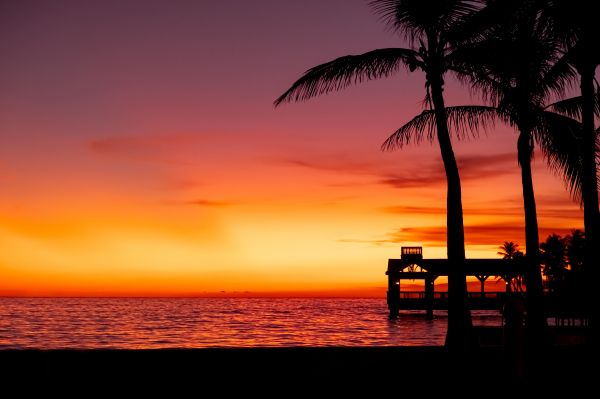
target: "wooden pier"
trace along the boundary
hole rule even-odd
[[[448,276],[453,265],[446,259],[424,259],[422,255],[422,247],[401,247],[401,259],[389,259],[387,272],[388,278],[387,305],[390,311],[390,317],[396,317],[400,310],[425,310],[428,318],[433,317],[433,310],[448,309],[448,294],[444,292],[436,293],[434,282],[439,276]],[[519,295],[511,292],[511,281],[523,275],[526,266],[522,260],[493,259],[467,259],[464,263],[464,271],[466,276],[474,276],[481,282],[481,292],[473,293],[468,293],[467,300],[468,306],[472,309],[501,309],[508,295]],[[505,281],[506,290],[502,292],[485,292],[484,286],[487,279],[493,276],[499,277]],[[424,280],[424,292],[401,292],[400,280],[418,280]]]

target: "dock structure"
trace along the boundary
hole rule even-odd
[[[423,259],[422,247],[401,247],[401,259],[389,259],[386,273],[388,280],[387,302],[391,317],[397,317],[400,310],[425,310],[428,318],[433,318],[433,310],[448,309],[448,296],[446,292],[435,293],[435,279],[441,276],[448,276],[453,265],[446,259]],[[464,265],[465,276],[474,276],[481,282],[481,291],[467,294],[467,303],[471,309],[500,309],[511,291],[511,280],[524,275],[525,265],[522,260],[494,259],[466,259]],[[418,292],[401,292],[400,280],[424,280],[424,291]],[[504,280],[506,289],[502,292],[485,292],[485,281],[492,276],[498,277]]]

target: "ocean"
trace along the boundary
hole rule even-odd
[[[435,311],[433,320],[426,320],[422,312],[404,312],[397,320],[389,320],[385,299],[288,298],[0,298],[0,349],[109,349],[205,348],[210,347],[280,347],[303,346],[402,346],[443,345],[446,330],[447,312]],[[474,325],[485,326],[500,326],[501,320],[497,311],[473,311]]]

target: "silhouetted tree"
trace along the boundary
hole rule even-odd
[[[600,63],[600,32],[598,25],[597,3],[586,0],[549,0],[542,3],[544,12],[551,18],[557,35],[563,39],[569,61],[578,72],[582,101],[581,107],[570,107],[563,110],[572,116],[580,119],[583,126],[582,133],[575,137],[581,153],[583,170],[582,179],[582,199],[584,211],[585,241],[585,263],[596,266],[599,262],[597,249],[600,245],[600,216],[598,196],[597,160],[598,152],[597,140],[598,132],[595,127],[594,113],[599,114],[598,94],[594,86],[596,68]],[[598,271],[594,270],[597,276]]]
[[[519,249],[519,245],[511,241],[505,241],[504,244],[498,248],[502,251],[497,252],[498,255],[502,255],[503,259],[514,259],[515,257],[522,256],[523,254]]]
[[[562,96],[565,87],[574,74],[565,59],[561,58],[555,38],[546,21],[540,18],[534,1],[522,1],[511,16],[500,23],[497,28],[481,43],[475,46],[474,54],[479,59],[472,59],[473,70],[468,75],[472,84],[481,91],[488,100],[508,116],[508,121],[518,129],[519,135],[517,142],[518,162],[521,168],[525,221],[525,230],[527,266],[525,277],[527,288],[527,322],[530,342],[538,341],[541,335],[545,335],[546,319],[543,307],[543,289],[540,269],[538,223],[531,168],[535,140],[540,143],[547,156],[555,155],[546,146],[550,137],[555,143],[564,136],[560,134],[548,137],[546,129],[550,126],[547,119],[552,118],[552,123],[563,124],[568,122],[558,116],[544,113],[545,103],[553,95]],[[573,129],[580,128],[576,124]],[[561,144],[568,144],[568,140]]]
[[[537,215],[531,170],[531,162],[535,142],[539,145],[551,169],[563,177],[573,196],[577,198],[581,195],[582,166],[579,145],[573,138],[581,135],[582,124],[567,111],[582,109],[582,98],[574,98],[548,104],[551,100],[562,97],[566,88],[576,75],[569,62],[569,57],[563,56],[561,45],[548,19],[540,13],[538,0],[504,0],[491,2],[478,16],[486,12],[487,26],[476,40],[464,45],[453,53],[455,68],[460,79],[481,92],[491,106],[463,106],[446,108],[447,121],[455,129],[467,127],[476,135],[479,128],[485,129],[496,120],[501,120],[517,128],[519,135],[517,146],[523,189],[527,257],[526,284],[528,339],[534,345],[546,341],[541,337],[547,337],[547,326],[543,303],[543,289],[540,267]],[[432,130],[432,114],[424,112],[391,136],[388,141],[394,142],[413,130],[421,133]]]
[[[572,233],[566,237],[567,246],[566,250],[566,254],[567,262],[571,271],[574,273],[581,273],[584,269],[585,240],[585,234],[581,230],[577,229],[572,231]]]
[[[409,42],[410,47],[379,49],[362,54],[342,57],[310,69],[275,101],[275,105],[290,101],[302,101],[364,81],[390,76],[403,67],[411,71],[420,70],[426,74],[426,103],[433,115],[436,130],[430,132],[428,139],[438,141],[447,179],[447,254],[453,268],[449,276],[449,306],[446,345],[452,348],[474,345],[470,312],[465,304],[466,290],[466,280],[464,272],[465,251],[461,188],[459,172],[452,145],[446,116],[443,92],[445,74],[453,69],[453,51],[455,44],[465,40],[476,31],[477,24],[470,25],[468,30],[466,22],[480,9],[477,1],[444,0],[374,0],[369,2],[374,11],[381,16],[391,29],[403,35]],[[408,130],[406,135],[393,143],[387,142],[385,149],[400,147],[412,140],[420,141],[424,136],[411,136]]]
[[[546,336],[547,326],[543,303],[543,288],[540,270],[538,224],[531,169],[534,143],[538,144],[551,168],[562,175],[574,196],[579,192],[581,167],[579,153],[572,137],[580,132],[581,124],[576,120],[552,111],[548,103],[550,99],[563,96],[565,88],[575,75],[566,58],[561,56],[559,43],[556,39],[546,20],[540,17],[535,1],[500,1],[493,4],[501,18],[490,24],[480,38],[463,46],[454,53],[454,62],[462,80],[481,92],[491,106],[462,106],[446,108],[447,121],[452,128],[467,127],[476,133],[479,128],[485,129],[496,120],[501,120],[515,127],[519,132],[517,157],[521,170],[525,216],[525,226],[527,267],[525,277],[527,288],[527,320],[530,342],[536,345],[542,335]],[[431,112],[422,114],[387,139],[392,142],[401,139],[407,131],[415,130],[421,132],[431,131],[432,117]],[[561,102],[572,106],[578,99],[570,99]]]
[[[574,115],[581,118],[583,126],[582,134],[576,137],[577,141],[580,146],[584,175],[582,181],[582,198],[584,214],[585,244],[584,262],[589,266],[588,272],[589,276],[584,280],[587,286],[583,291],[589,296],[584,301],[590,303],[595,300],[594,293],[596,283],[600,277],[600,259],[598,253],[600,246],[600,214],[598,196],[598,187],[597,164],[599,153],[597,143],[599,130],[595,126],[594,112],[598,113],[598,102],[594,103],[594,98],[598,93],[595,87],[595,73],[600,61],[600,31],[598,27],[598,15],[596,2],[584,0],[550,0],[542,2],[545,11],[553,22],[555,31],[563,37],[566,53],[578,73],[581,93],[583,100],[583,107],[574,109]],[[591,305],[591,313],[590,324],[595,331],[592,335],[596,337],[600,336],[598,329],[600,325],[600,307]]]
[[[519,245],[511,241],[506,241],[498,248],[502,251],[497,252],[498,255],[500,255],[505,259],[510,260],[523,259],[524,255],[519,249]],[[514,292],[523,292],[523,281],[522,276],[518,275],[512,278],[511,283],[511,290]],[[497,277],[496,280],[497,281],[502,277]]]
[[[565,278],[567,262],[567,240],[564,238],[556,234],[552,234],[547,237],[545,242],[541,243],[540,247],[541,251],[541,257],[544,275],[547,277],[549,284],[550,290],[556,292]]]

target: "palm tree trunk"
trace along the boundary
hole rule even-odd
[[[431,95],[434,108],[439,145],[447,179],[447,254],[450,265],[448,281],[449,300],[448,319],[448,327],[445,344],[449,348],[461,348],[473,346],[475,342],[474,338],[470,311],[466,305],[466,278],[464,270],[465,251],[463,217],[460,180],[458,168],[451,142],[447,123],[441,77],[430,79],[431,87]]]
[[[588,281],[595,281],[598,276],[598,265],[596,251],[599,244],[600,215],[598,205],[598,193],[596,165],[596,137],[594,119],[594,108],[595,98],[594,87],[595,65],[591,64],[580,68],[580,84],[583,101],[582,118],[583,133],[582,142],[582,194],[584,209],[585,243],[584,258],[587,269],[592,275]],[[596,327],[598,318],[597,311],[592,316],[591,324]]]
[[[525,274],[526,292],[528,341],[534,345],[541,344],[546,339],[547,325],[543,303],[543,289],[540,266],[539,241],[536,205],[534,193],[531,166],[531,156],[532,146],[530,132],[522,128],[518,140],[518,157],[521,169],[522,184],[525,219],[525,233],[527,268]]]

